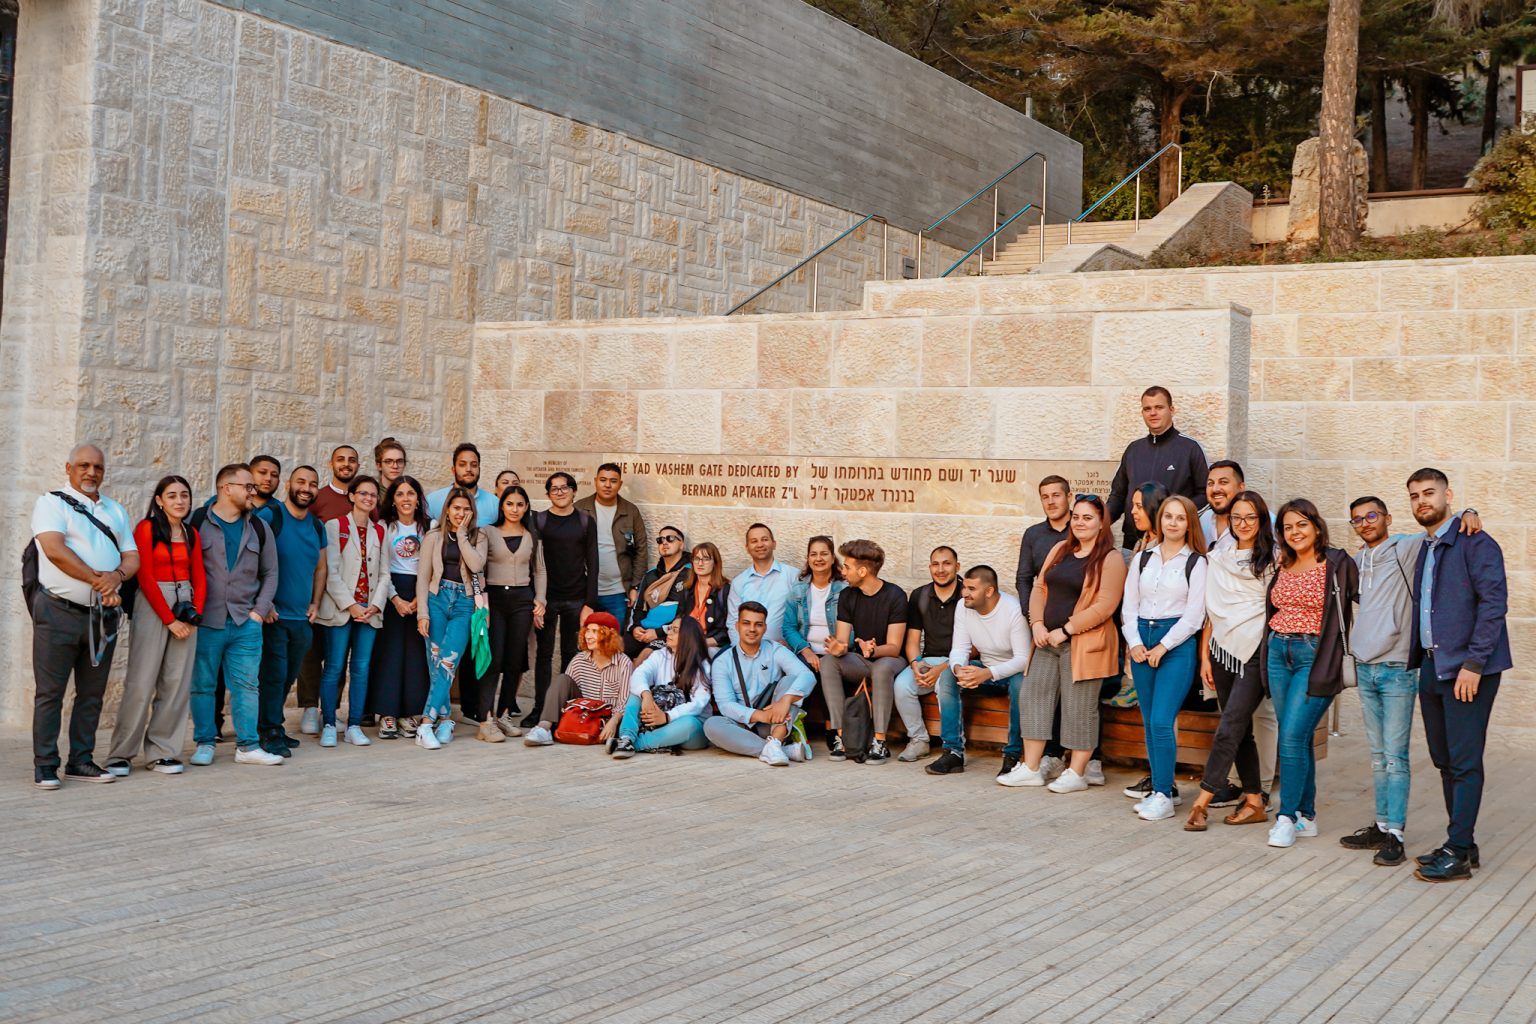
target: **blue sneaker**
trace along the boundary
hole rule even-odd
[[[215,748],[212,743],[205,744],[198,744],[194,753],[190,759],[190,764],[194,766],[207,766],[213,764]]]
[[[437,723],[435,730],[435,736],[440,745],[446,745],[451,742],[453,736],[454,726],[454,721],[450,718],[444,718]]]
[[[333,724],[322,726],[320,735],[319,744],[322,748],[333,748],[337,746],[337,727]]]

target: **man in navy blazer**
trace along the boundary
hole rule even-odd
[[[1426,540],[1418,556],[1413,577],[1413,618],[1409,668],[1418,668],[1420,707],[1432,760],[1440,772],[1449,821],[1447,840],[1441,848],[1418,858],[1417,878],[1437,882],[1466,879],[1480,863],[1474,833],[1484,782],[1483,758],[1488,723],[1503,671],[1513,667],[1506,623],[1507,585],[1502,550],[1488,533],[1461,535],[1460,518],[1449,511],[1453,497],[1447,476],[1436,468],[1415,471],[1406,484],[1414,518],[1426,531]]]

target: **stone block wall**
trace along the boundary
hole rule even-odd
[[[486,450],[591,453],[593,465],[574,466],[589,476],[603,453],[751,456],[821,456],[876,462],[891,459],[1033,460],[1104,466],[1102,494],[1124,445],[1139,433],[1140,362],[1156,359],[1185,399],[1186,420],[1194,431],[1233,451],[1245,448],[1248,401],[1248,315],[1227,303],[1197,310],[1064,308],[1032,313],[899,315],[823,314],[819,316],[643,320],[548,324],[482,324],[476,331],[472,418],[493,431],[481,437]],[[887,575],[908,588],[926,580],[929,550],[940,542],[954,545],[966,565],[988,562],[1012,585],[1020,532],[1040,514],[1032,485],[1019,486],[1005,515],[979,507],[953,514],[784,507],[770,509],[710,501],[646,507],[652,522],[678,525],[692,541],[715,540],[732,574],[746,566],[741,540],[748,524],[761,519],[776,528],[781,558],[800,565],[810,535],[870,536],[887,548]]]
[[[1527,683],[1536,677],[1536,515],[1530,503],[1536,480],[1536,256],[1481,259],[1149,271],[973,280],[939,286],[929,282],[869,286],[865,300],[869,311],[983,316],[1021,309],[1199,307],[1227,301],[1251,310],[1251,360],[1248,372],[1248,482],[1277,502],[1297,495],[1312,498],[1328,517],[1335,542],[1353,549],[1359,545],[1346,521],[1348,501],[1368,493],[1382,497],[1395,515],[1394,531],[1417,530],[1406,506],[1405,478],[1417,467],[1433,464],[1448,473],[1459,505],[1477,507],[1504,550],[1510,585],[1510,624],[1519,684],[1506,687],[1500,697],[1504,719],[1536,727],[1536,699]],[[1172,360],[1141,360],[1135,376],[1143,385],[1161,381]],[[1213,457],[1227,451],[1190,425]]]
[[[439,483],[452,445],[480,431],[468,418],[475,322],[715,313],[750,294],[858,219],[832,205],[203,0],[53,0],[22,5],[6,299],[0,337],[5,452],[23,473],[0,507],[0,629],[8,650],[25,650],[29,639],[14,580],[34,496],[61,481],[66,452],[77,437],[97,439],[108,451],[107,490],[138,515],[156,478],[177,470],[203,492],[216,466],[260,452],[320,464],[337,442],[368,448],[388,432],[404,440],[423,479]],[[856,306],[864,278],[879,271],[882,234],[866,231],[840,250],[819,281],[823,308]],[[0,687],[0,715],[23,715],[31,687],[24,670]],[[766,308],[805,308],[809,283],[802,277],[776,290]],[[914,237],[892,230],[889,264],[896,273]]]

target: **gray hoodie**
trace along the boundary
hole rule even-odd
[[[1362,548],[1354,557],[1360,572],[1360,605],[1350,637],[1352,650],[1358,662],[1368,664],[1391,662],[1407,664],[1411,639],[1412,601],[1408,583],[1419,550],[1414,541],[1422,541],[1423,534],[1398,534],[1390,536],[1374,548]]]
[[[229,622],[242,622],[253,610],[263,617],[271,613],[278,580],[277,546],[268,525],[248,513],[243,515],[244,523],[240,552],[233,568],[229,569],[224,531],[214,519],[216,514],[209,508],[207,518],[196,524],[205,568],[206,596],[202,628],[221,629]]]

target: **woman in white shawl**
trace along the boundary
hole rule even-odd
[[[1223,820],[1230,825],[1265,823],[1268,819],[1261,787],[1260,763],[1252,726],[1252,717],[1265,695],[1258,665],[1261,656],[1267,583],[1274,571],[1274,539],[1269,510],[1260,494],[1244,490],[1233,499],[1229,514],[1230,530],[1209,553],[1205,592],[1207,619],[1202,635],[1200,675],[1206,690],[1215,689],[1223,710],[1198,794],[1184,827],[1188,831],[1206,831],[1209,806],[1216,792],[1226,786],[1234,761],[1243,791],[1243,803]]]

